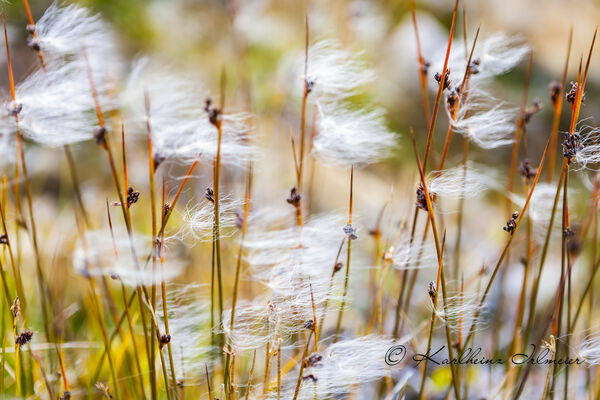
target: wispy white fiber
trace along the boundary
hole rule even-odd
[[[429,176],[429,188],[430,192],[438,196],[452,198],[471,197],[475,197],[488,188],[491,183],[491,177],[484,173],[480,172],[474,167],[472,163],[467,163],[467,165],[439,171],[433,171]]]
[[[200,157],[205,160],[213,160],[216,155],[218,136],[216,127],[210,123],[204,108],[208,93],[200,82],[177,74],[167,69],[159,69],[151,65],[148,59],[142,59],[134,65],[121,101],[130,122],[136,132],[145,134],[148,115],[152,133],[153,146],[156,156],[181,162],[189,163]],[[228,165],[245,166],[249,160],[255,158],[255,150],[249,143],[248,138],[253,131],[252,116],[247,113],[225,113],[222,117],[222,126],[221,163]],[[149,114],[145,109],[146,95],[149,103]]]
[[[374,77],[373,72],[368,69],[365,62],[361,61],[361,54],[356,54],[342,48],[341,44],[334,40],[322,40],[312,45],[308,51],[308,59],[307,76],[304,78],[313,83],[313,93],[322,100],[328,99],[336,101],[340,100],[356,93],[357,90],[371,81]],[[303,71],[304,67],[304,56],[299,62],[298,70]]]
[[[176,379],[186,385],[197,384],[200,379],[204,377],[204,369],[206,364],[211,365],[210,354],[213,349],[210,344],[211,337],[210,314],[210,299],[198,295],[198,285],[191,284],[183,285],[170,284],[167,288],[167,311],[170,339],[170,344],[173,357]],[[164,313],[161,300],[159,301],[156,311],[161,334],[166,334],[165,328]],[[169,362],[166,367],[171,368]]]
[[[345,339],[331,345],[320,354],[312,353],[313,360],[318,360],[305,368],[298,399],[331,398],[340,398],[357,389],[357,386],[363,385],[376,381],[392,374],[400,366],[390,367],[385,361],[386,354],[390,348],[403,344],[407,339],[395,340],[375,335],[368,335],[356,338]],[[292,398],[296,383],[294,379],[290,379],[284,383],[284,389],[282,393],[282,398]],[[277,398],[274,392],[268,399]]]
[[[600,129],[585,125],[580,128],[575,133],[578,137],[578,147],[575,154],[574,161],[575,162],[574,169],[579,169],[598,170],[597,164],[600,163]]]
[[[190,235],[196,240],[201,241],[208,241],[213,240],[214,214],[214,203],[204,199],[201,204],[186,209],[183,214],[183,219],[185,223],[179,233],[179,235],[184,237]],[[238,216],[236,212],[239,212],[243,207],[243,201],[233,199],[224,195],[219,201],[219,216],[220,238],[230,237],[236,232],[235,227],[238,220]]]
[[[16,135],[17,123],[11,112],[16,108],[20,108],[18,125],[22,133],[26,138],[45,145],[58,146],[69,144],[93,138],[94,129],[98,124],[94,110],[94,104],[87,75],[81,65],[77,63],[67,63],[52,67],[47,67],[46,71],[38,70],[16,87],[16,105],[8,101],[3,109],[2,119],[8,128]],[[98,87],[100,95],[105,93],[105,87]]]
[[[114,279],[118,279],[128,286],[147,285],[152,285],[171,280],[179,275],[184,269],[184,264],[171,254],[167,258],[167,262],[153,270],[146,262],[147,257],[153,249],[151,237],[136,235],[130,240],[126,234],[116,234],[114,242],[109,231],[99,230],[86,232],[84,239],[80,240],[73,254],[73,266],[76,272],[84,276],[104,276]],[[135,251],[136,257],[132,256],[132,246]],[[167,239],[167,243],[173,240]]]
[[[512,143],[514,141],[513,136],[518,110],[507,105],[483,92],[476,93],[476,90],[472,89],[466,102],[464,102],[458,110],[456,119],[451,121],[454,131],[467,137],[480,147],[487,149],[495,148]]]
[[[355,164],[367,164],[376,162],[390,155],[392,150],[396,143],[396,135],[388,129],[384,117],[384,113],[381,109],[353,110],[342,105],[330,103],[318,104],[318,132],[313,142],[313,154],[321,161],[325,163],[348,166]]]

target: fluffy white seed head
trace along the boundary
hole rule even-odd
[[[172,352],[176,379],[186,385],[197,385],[204,376],[205,365],[210,365],[210,354],[213,349],[210,345],[211,330],[210,321],[209,299],[198,294],[199,286],[191,284],[185,285],[173,285],[168,285],[167,310],[171,350]],[[166,334],[165,326],[164,313],[162,306],[162,302],[158,302],[156,313],[161,334]],[[167,366],[170,371],[171,366],[169,362]]]
[[[48,9],[36,25],[36,37],[30,37],[30,45],[40,50],[44,56],[45,67],[34,72],[16,87],[16,96],[15,103],[6,100],[7,108],[2,114],[3,125],[14,134],[17,129],[14,115],[18,109],[19,127],[23,135],[29,139],[45,145],[60,146],[93,138],[94,129],[98,124],[94,111],[94,101],[91,88],[90,75],[95,87],[101,108],[105,112],[113,108],[114,103],[108,94],[114,82],[120,79],[119,72],[120,62],[115,38],[109,26],[102,21],[99,16],[93,15],[86,9],[76,5],[60,6],[55,2]]]
[[[146,264],[146,258],[153,248],[151,238],[139,235],[133,235],[131,242],[127,234],[116,234],[113,240],[109,231],[100,230],[86,232],[85,237],[78,244],[73,254],[73,266],[77,272],[85,276],[106,276],[113,279],[118,279],[128,286],[136,287],[138,285],[154,285],[171,280],[179,275],[184,270],[184,264],[171,255],[167,256],[167,262],[154,270]],[[164,245],[162,251],[168,251]],[[132,246],[135,252],[135,258],[132,252]],[[173,240],[167,239],[167,243]]]
[[[356,389],[359,385],[365,385],[390,375],[396,367],[391,367],[385,363],[385,356],[389,349],[402,344],[405,340],[394,340],[381,336],[370,335],[362,337],[342,340],[329,346],[323,353],[311,355],[315,361],[309,364],[303,372],[303,379],[298,397],[299,399],[330,398],[340,398]],[[284,382],[284,392],[290,396],[281,398],[292,398],[295,387],[295,379]],[[275,398],[275,394],[269,398]]]
[[[358,89],[371,81],[374,77],[373,72],[366,68],[366,64],[360,59],[361,55],[353,53],[344,49],[337,41],[331,40],[322,40],[312,45],[308,51],[308,59],[307,74],[304,78],[312,84],[313,86],[311,95],[315,96],[321,99],[327,99],[337,101],[354,94]],[[303,72],[304,66],[304,56],[298,63],[298,70]]]
[[[214,220],[214,203],[206,200],[200,204],[192,207],[188,207],[183,214],[184,224],[181,229],[178,236],[182,237],[191,236],[198,241],[208,241],[216,239],[213,234]],[[220,238],[230,237],[236,232],[235,228],[239,220],[238,213],[243,207],[243,201],[237,200],[225,196],[220,198],[219,203],[219,214]]]
[[[83,49],[91,54],[108,56],[114,53],[115,38],[111,29],[98,15],[93,15],[86,8],[73,4],[62,6],[55,1],[37,22],[35,28],[38,43],[45,57],[49,57],[52,61],[56,59],[80,54]]]
[[[299,229],[295,227],[291,228],[275,229],[264,232],[254,232],[250,230],[244,244],[247,253],[246,260],[249,265],[253,279],[259,281],[276,293],[286,295],[308,285],[310,280],[317,300],[326,295],[329,280],[341,242],[345,235],[342,229],[345,225],[344,219],[341,215],[325,214],[312,217]],[[303,281],[304,285],[296,286]]]
[[[313,153],[320,161],[330,164],[348,166],[354,164],[367,164],[376,162],[390,155],[392,148],[396,145],[395,135],[387,128],[384,117],[384,113],[381,109],[363,110],[353,110],[341,105],[330,103],[320,103],[318,107],[318,132],[313,142]]]
[[[538,183],[531,198],[528,213],[529,218],[533,221],[534,237],[540,243],[544,241],[546,236],[549,225],[557,189],[555,184],[542,183]],[[553,226],[553,230],[558,233],[561,229],[560,224],[556,222],[559,215],[560,217],[562,210],[562,201],[560,200],[562,196],[562,189],[556,206],[555,219]],[[521,209],[525,203],[525,198],[510,192],[509,199]]]
[[[518,110],[513,108],[481,91],[475,90],[470,90],[468,99],[459,107],[455,121],[450,119],[455,132],[467,137],[480,147],[487,149],[495,148],[512,143],[514,141],[513,136]]]
[[[503,74],[513,69],[518,63],[522,61],[531,50],[524,42],[522,38],[518,36],[509,36],[503,33],[496,33],[484,41],[479,52],[476,49],[476,56],[480,61],[479,73],[476,75],[476,79],[486,78]]]
[[[575,157],[573,159],[575,163],[574,169],[579,169],[598,170],[598,165],[600,162],[600,129],[585,125],[580,128],[575,134],[578,138],[575,145],[576,147]],[[567,141],[569,137],[567,133],[565,136]],[[565,146],[563,143],[563,149]]]
[[[94,103],[90,88],[89,81],[83,67],[80,63],[67,63],[52,67],[47,67],[46,71],[38,70],[16,87],[16,105],[11,102],[7,102],[2,114],[2,119],[6,125],[15,134],[17,129],[16,120],[11,112],[16,106],[20,108],[18,125],[23,135],[29,139],[45,145],[58,146],[69,144],[93,138],[94,129],[98,124],[94,111]],[[98,87],[100,94],[104,94],[106,87]]]
[[[163,70],[153,67],[147,59],[142,59],[135,64],[121,99],[122,105],[135,132],[145,134],[148,120],[151,128],[153,145],[156,156],[188,164],[199,158],[206,160],[213,160],[217,151],[218,134],[215,126],[211,124],[203,106],[209,94],[197,80],[178,75],[168,70]],[[221,163],[228,165],[246,166],[247,162],[255,157],[255,150],[247,140],[253,131],[251,114],[245,113],[225,113],[222,117]],[[146,109],[146,99],[150,105],[147,113]]]
[[[255,232],[251,229],[243,244],[247,252],[246,260],[249,264],[250,278],[263,284],[272,292],[272,296],[268,299],[239,304],[236,311],[234,331],[229,329],[230,310],[223,313],[223,328],[232,346],[237,349],[250,349],[259,347],[269,342],[274,343],[280,339],[286,341],[293,334],[306,329],[304,325],[308,320],[314,319],[313,308],[313,298],[318,320],[322,317],[326,309],[332,313],[339,308],[339,295],[342,279],[331,279],[337,254],[344,235],[343,230],[344,222],[343,217],[335,215],[324,215],[310,218],[301,229],[293,228],[278,228],[262,232]]]
[[[228,344],[237,351],[253,350],[263,347],[269,343],[276,347],[281,339],[286,345],[294,345],[288,342],[292,335],[307,330],[307,324],[314,319],[311,300],[310,291],[302,291],[302,295],[291,294],[287,295],[277,295],[266,301],[256,300],[249,302],[241,302],[236,308],[234,326],[231,330],[231,309],[225,310],[223,314],[223,330],[227,338]],[[317,318],[321,318],[323,314],[322,302],[318,305]]]
[[[476,61],[477,65],[473,64],[473,70],[469,80],[470,86],[486,84],[494,77],[507,73],[518,65],[530,51],[529,47],[520,36],[512,36],[502,33],[495,33],[486,39],[477,41],[473,55],[472,61]],[[466,61],[471,50],[472,43],[468,43],[466,48],[464,42],[457,42],[452,46],[448,67],[451,71],[450,80],[453,86],[460,85],[466,69]],[[429,70],[429,80],[431,87],[437,90],[437,83],[433,78],[435,73],[441,73],[446,51],[444,47],[439,50],[434,62]]]
[[[485,320],[485,307],[480,307],[480,303],[479,296],[470,294],[461,293],[446,297],[446,303],[440,301],[435,311],[436,316],[442,321],[449,326],[452,331],[458,332],[460,331],[464,333],[469,331],[474,323],[476,323],[476,329],[481,330],[485,328],[484,318]]]
[[[439,171],[433,171],[429,176],[429,191],[438,196],[450,198],[475,197],[488,188],[491,184],[492,180],[490,176],[477,170],[471,162],[464,165],[453,168]]]
[[[394,267],[399,270],[403,270],[421,268],[429,268],[436,267],[438,263],[437,257],[432,243],[428,242],[423,243],[417,240],[410,241],[410,237],[404,237],[394,246],[392,258]]]
[[[52,67],[64,63],[71,63],[75,62],[83,64],[85,68],[89,68],[96,83],[100,85],[105,85],[119,80],[122,66],[116,36],[110,26],[102,20],[99,15],[91,13],[88,9],[74,4],[64,5],[54,2],[46,11],[36,24],[35,28],[37,36],[30,39],[30,44],[38,45],[43,54],[46,65]]]
[[[584,360],[587,364],[592,365],[600,365],[600,334],[596,332],[586,336],[576,347],[576,352],[579,357]]]

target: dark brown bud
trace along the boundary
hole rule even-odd
[[[428,73],[429,69],[431,65],[430,62],[426,61],[425,59],[421,58],[420,62],[421,66],[421,72],[425,77]]]
[[[8,236],[6,234],[2,234],[1,236],[0,234],[0,244],[8,244]]]
[[[305,322],[303,325],[304,328],[308,330],[314,331],[315,327],[314,321],[311,319],[310,319],[306,321]]]
[[[451,70],[447,69],[443,80],[443,87],[444,89],[448,89],[450,86],[451,82],[449,79],[450,71]],[[434,78],[438,84],[441,84],[442,82],[442,74],[436,72],[434,76]]]
[[[503,228],[503,230],[504,230],[512,235],[514,232],[516,228],[516,222],[519,216],[519,214],[516,210],[511,216],[511,218],[506,224]]]
[[[300,206],[301,196],[295,187],[293,187],[290,192],[290,196],[286,199],[287,203],[292,205],[296,208]]]
[[[312,92],[315,83],[314,81],[309,79],[305,79],[304,83],[304,87],[306,95],[307,95]]]
[[[456,110],[458,103],[459,96],[458,95],[458,91],[454,90],[449,93],[448,94],[446,98],[447,109],[450,114],[454,114]]]
[[[22,104],[12,101],[8,104],[7,108],[9,115],[13,116],[14,117],[18,115],[19,115],[22,110],[23,107]]]
[[[107,129],[103,126],[99,126],[95,128],[94,133],[94,137],[97,144],[105,146],[106,144],[106,139]]]
[[[166,157],[164,155],[157,153],[156,152],[153,156],[154,166],[154,170],[157,170],[161,164],[165,161]]]
[[[435,287],[435,283],[433,282],[429,282],[428,287],[428,294],[432,300],[432,301],[435,300],[437,292]]]
[[[171,335],[166,334],[162,334],[160,337],[159,349],[160,347],[161,349],[171,341]]]
[[[71,393],[69,391],[65,391],[61,397],[60,396],[60,400],[70,400],[71,398]],[[112,399],[112,396],[111,397]]]
[[[30,34],[36,33],[35,32],[36,28],[35,24],[28,24],[26,27],[26,31]]]
[[[339,262],[337,262],[334,267],[334,274],[341,270],[343,267],[343,263]]]
[[[570,82],[570,89],[568,93],[567,91],[566,97],[567,101],[572,104],[574,103],[579,89],[578,84],[577,82]],[[584,102],[586,97],[585,92],[581,95],[581,101]]]
[[[27,46],[33,50],[37,52],[39,52],[41,49],[39,42],[36,37],[31,37],[27,39]]]
[[[572,134],[566,133],[567,137],[562,144],[563,151],[563,155],[570,163],[574,159],[578,152],[584,147],[581,141],[579,134],[575,133]]]
[[[130,206],[138,201],[140,194],[140,192],[136,191],[131,187],[129,187],[127,193],[127,207],[129,208]]]
[[[425,195],[425,191],[421,182],[419,185],[416,191],[417,198],[416,201],[416,206],[421,209],[426,211],[428,210],[426,197]],[[433,193],[429,193],[430,200],[432,204],[435,199],[435,195]]]
[[[33,332],[29,330],[26,330],[16,337],[15,343],[19,345],[20,346],[22,346],[31,341],[33,336]]]
[[[552,81],[549,85],[548,87],[550,98],[553,104],[556,104],[562,90],[562,85],[560,82],[556,81]]]
[[[320,354],[316,353],[312,353],[311,355],[304,360],[304,364],[305,368],[313,367],[318,365],[322,360],[322,356]]]
[[[167,216],[169,213],[171,209],[171,205],[169,203],[165,203],[164,205],[163,214],[165,216]]]
[[[212,188],[208,187],[207,187],[205,191],[205,198],[209,201],[213,203],[215,202],[214,196],[214,192]]]
[[[532,168],[528,159],[524,159],[521,163],[519,169],[519,170],[521,174],[524,178],[529,179],[534,178],[537,173],[538,169],[536,168]]]
[[[473,75],[475,75],[479,73],[480,72],[479,68],[480,64],[480,60],[477,58],[472,60],[469,66],[469,73]]]
[[[236,221],[235,223],[237,228],[241,230],[243,228],[244,222],[244,215],[242,211],[238,210],[236,210],[235,213],[236,217]]]
[[[208,114],[209,122],[213,125],[217,127],[220,125],[221,121],[221,116],[222,112],[219,108],[212,105],[212,99],[208,98],[207,98],[205,102],[205,106],[204,109],[207,114]]]

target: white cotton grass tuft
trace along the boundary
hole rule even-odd
[[[384,112],[380,109],[354,110],[337,104],[327,103],[318,104],[318,132],[313,141],[313,155],[323,163],[328,164],[348,166],[356,164],[367,164],[376,162],[389,156],[396,143],[396,135],[387,128],[384,116]]]
[[[577,170],[581,170],[585,169],[595,171],[599,170],[598,165],[600,162],[600,129],[585,125],[578,129],[574,134],[576,138],[575,145],[575,154],[572,160],[575,162],[574,169]],[[569,133],[565,133],[565,141],[563,145],[563,151],[569,138]]]
[[[140,59],[133,67],[125,89],[121,97],[122,108],[126,111],[127,118],[136,132],[145,134],[149,115],[154,151],[157,157],[188,164],[199,158],[212,161],[216,156],[218,136],[216,128],[210,122],[204,106],[208,93],[199,81],[179,75],[167,69],[158,69],[147,59]],[[222,117],[222,127],[221,162],[226,165],[233,165],[243,167],[256,156],[256,151],[247,138],[253,133],[252,115],[247,113],[225,113]],[[149,104],[149,112],[146,111],[146,97]]]
[[[99,15],[92,14],[88,9],[74,4],[62,5],[55,1],[45,12],[35,25],[36,38],[30,40],[35,40],[46,58],[52,63],[60,59],[80,55],[83,49],[93,57],[92,61],[100,60],[100,57],[114,57],[116,51],[115,46],[116,38],[108,24],[103,21]]]
[[[455,119],[450,118],[454,132],[461,134],[480,147],[486,149],[491,149],[506,145],[514,142],[513,134],[515,130],[515,123],[518,112],[516,108],[509,107],[507,104],[494,98],[483,92],[471,89],[466,102],[462,104],[459,108]]]
[[[18,128],[26,138],[41,144],[52,146],[61,146],[93,138],[94,129],[98,124],[94,111],[94,103],[86,73],[79,63],[68,63],[53,67],[47,67],[46,71],[38,70],[31,75],[16,87],[16,105],[11,102],[3,108],[2,121],[13,134],[17,132],[17,123],[11,111],[16,108],[20,108],[18,115]],[[97,88],[100,94],[106,93],[106,87],[101,86]]]
[[[468,138],[480,147],[490,149],[509,144],[514,141],[513,136],[518,110],[495,98],[482,88],[495,76],[503,74],[511,70],[530,52],[530,48],[524,44],[520,37],[510,36],[500,33],[493,35],[486,40],[480,41],[476,46],[472,61],[478,63],[472,65],[472,73],[470,74],[468,90],[465,94],[467,100],[458,107],[456,118],[452,118],[451,111],[446,108],[449,119],[455,131]],[[459,87],[464,76],[466,65],[465,45],[461,43],[456,45],[452,52],[449,67],[451,72],[450,79],[453,87]],[[443,64],[441,55],[435,68],[430,68],[432,76],[428,79],[437,90],[437,84],[433,78],[433,74],[441,71]]]
[[[476,330],[479,331],[485,328],[485,321],[486,317],[485,310],[485,305],[480,306],[480,300],[478,295],[462,293],[448,296],[445,303],[440,296],[435,312],[436,316],[454,332],[468,332],[471,328],[473,324],[476,324]]]
[[[186,209],[183,214],[184,223],[178,234],[179,237],[191,236],[198,241],[210,241],[215,239],[213,234],[214,220],[214,203],[206,200],[200,204]],[[238,213],[243,209],[243,201],[233,199],[230,197],[224,196],[219,199],[219,214],[220,238],[224,238],[229,237],[235,234],[237,230],[233,229],[239,224],[239,217]]]
[[[317,398],[321,399],[330,398],[342,398],[349,393],[357,389],[357,386],[366,385],[391,375],[399,366],[392,367],[385,362],[386,355],[392,347],[401,345],[406,342],[406,338],[395,340],[382,336],[369,335],[360,337],[341,340],[331,345],[321,353],[311,355],[312,361],[304,370],[303,375],[307,379],[303,379],[297,399],[307,400]],[[285,380],[281,398],[293,398],[296,383],[296,379]],[[277,398],[274,392],[268,399]],[[295,378],[297,374],[292,374]]]
[[[523,39],[519,36],[509,36],[503,33],[498,33],[491,36],[483,42],[480,52],[476,50],[476,57],[480,59],[479,75],[476,79],[504,74],[511,70],[527,56],[531,50],[529,46],[525,44]]]
[[[271,296],[266,300],[258,299],[251,302],[240,303],[236,309],[235,328],[230,330],[230,309],[223,313],[223,328],[230,344],[235,349],[241,350],[256,349],[268,343],[275,343],[280,339],[285,342],[294,334],[306,329],[304,325],[308,320],[314,319],[313,300],[317,317],[320,321],[326,310],[332,313],[339,309],[340,287],[344,280],[332,278],[337,253],[343,238],[344,217],[336,215],[320,215],[307,220],[301,229],[295,228],[278,228],[263,232],[249,231],[243,247],[247,250],[246,261],[249,265],[249,278],[259,282],[271,290]]]
[[[428,181],[429,191],[437,196],[448,198],[468,198],[477,196],[492,185],[494,181],[490,175],[480,172],[470,161],[467,164],[452,168],[439,171],[434,171],[429,174]]]
[[[533,222],[533,228],[534,238],[541,244],[545,239],[549,225],[555,196],[557,188],[555,184],[542,183],[538,183],[532,195],[527,215]],[[562,229],[558,222],[562,211],[562,189],[559,194],[559,198],[556,206],[555,217],[553,227],[553,231],[558,232]],[[509,199],[521,209],[525,203],[525,198],[513,193],[509,193]],[[573,189],[569,189],[570,197]]]
[[[35,26],[37,37],[30,37],[30,46],[38,47],[44,56],[45,67],[34,72],[15,87],[15,103],[9,102],[1,116],[4,126],[14,134],[19,129],[26,138],[41,144],[51,146],[61,146],[91,139],[98,124],[94,111],[95,106],[88,71],[91,72],[98,100],[104,112],[114,108],[114,103],[108,94],[113,82],[121,78],[118,73],[119,65],[118,52],[111,29],[96,15],[92,15],[87,9],[74,5],[63,7],[54,2]],[[19,124],[17,129],[14,114],[18,114]]]
[[[576,354],[588,364],[591,365],[600,365],[600,334],[598,332],[588,335],[576,346],[575,350]]]
[[[94,14],[86,8],[73,4],[65,5],[55,1],[46,11],[35,25],[36,37],[31,36],[29,40],[30,46],[37,45],[42,53],[47,67],[54,68],[65,63],[76,63],[87,72],[89,70],[96,85],[113,85],[121,79],[122,63],[115,33],[110,25],[102,20],[99,14]],[[91,92],[88,86],[87,93]]]
[[[432,243],[428,242],[423,243],[417,240],[411,242],[410,238],[405,235],[394,247],[392,254],[392,259],[394,268],[400,270],[406,270],[426,268],[433,268],[438,266],[438,260]]]
[[[501,32],[493,34],[486,39],[480,40],[476,44],[472,60],[477,62],[469,81],[471,86],[488,83],[492,78],[506,73],[513,69],[532,51],[521,36],[511,36]],[[455,85],[460,85],[466,68],[466,61],[471,50],[472,42],[465,46],[464,42],[457,42],[452,46],[448,67],[450,71],[450,81]],[[431,87],[436,90],[438,86],[433,77],[436,72],[441,74],[446,51],[445,46],[438,51],[438,55],[429,71],[429,80]]]
[[[342,229],[346,225],[345,217],[335,214],[325,214],[314,216],[308,219],[300,229],[296,227],[289,228],[275,229],[264,232],[249,231],[246,239],[243,244],[246,251],[246,261],[249,266],[252,279],[259,281],[276,293],[285,295],[295,290],[298,281],[303,281],[307,286],[310,279],[317,300],[325,293],[340,244],[345,235]]]
[[[177,380],[186,386],[199,384],[204,377],[205,365],[211,365],[210,356],[214,349],[210,344],[211,337],[210,312],[210,298],[202,297],[199,293],[200,286],[194,284],[178,285],[172,284],[167,287],[167,311],[170,339],[170,344],[173,357],[175,373]],[[161,302],[159,300],[156,311],[160,332],[166,335],[164,313]],[[171,365],[167,363],[170,372]]]
[[[311,94],[321,100],[327,99],[337,101],[355,94],[357,90],[373,80],[374,74],[361,59],[362,54],[356,54],[346,50],[335,40],[320,40],[308,48],[308,56],[307,75],[302,77],[313,85]],[[298,62],[298,71],[304,71],[304,55]]]
[[[307,330],[306,323],[313,320],[314,316],[310,294],[310,290],[302,290],[300,295],[291,294],[274,296],[267,301],[257,300],[250,302],[241,302],[237,305],[235,315],[234,326],[231,330],[231,308],[223,311],[223,331],[227,339],[228,344],[236,351],[242,351],[258,349],[268,344],[277,347],[280,340],[284,343],[289,342],[293,335]],[[323,315],[323,302],[320,298],[316,316],[320,319]],[[332,306],[329,310],[337,310]]]
[[[171,254],[167,255],[167,262],[154,270],[146,264],[147,256],[153,251],[152,238],[141,235],[135,235],[130,239],[127,234],[115,234],[114,240],[108,230],[86,231],[85,237],[81,239],[73,253],[73,266],[76,272],[84,276],[104,276],[114,279],[118,279],[126,285],[134,287],[141,285],[154,285],[169,281],[180,275],[184,268],[184,264]],[[168,238],[164,241],[168,244],[174,239]],[[168,247],[163,245],[163,251],[168,251]],[[136,258],[132,254],[132,246],[135,251]]]

